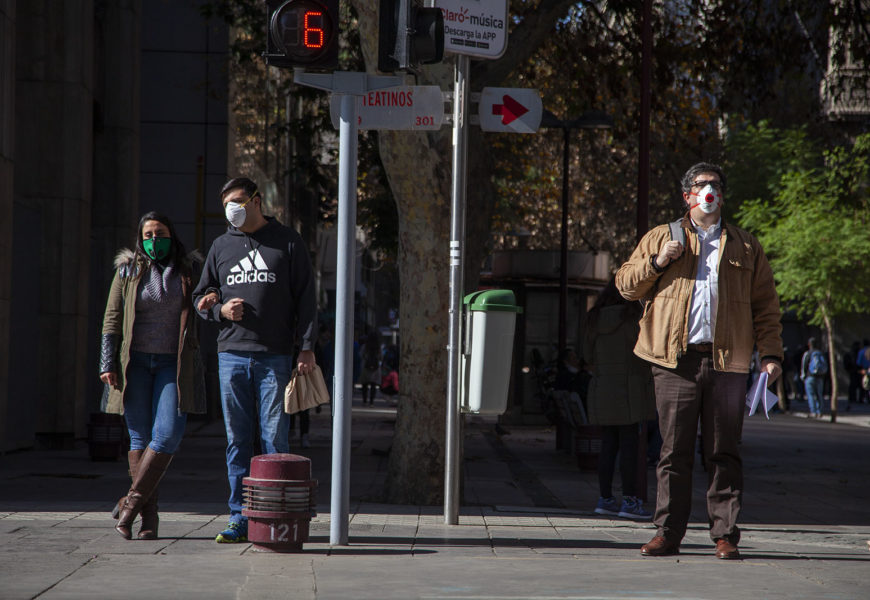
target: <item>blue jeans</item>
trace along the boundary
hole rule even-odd
[[[227,437],[226,458],[230,491],[229,502],[230,522],[240,523],[247,520],[241,513],[243,506],[243,478],[249,475],[251,458],[254,450],[255,426],[259,423],[260,449],[263,454],[288,453],[289,416],[284,411],[284,392],[292,373],[292,356],[288,355],[260,352],[227,351],[218,353],[221,399]]]
[[[822,378],[814,376],[807,376],[805,379],[805,387],[809,408],[809,412],[813,414],[820,414],[821,412],[820,408],[823,396],[823,386],[824,382]]]
[[[153,451],[174,454],[179,446],[185,430],[186,414],[179,413],[178,406],[177,371],[177,354],[156,354],[131,351],[126,374],[127,380],[124,399],[124,413],[130,436],[130,450],[142,450],[149,446]]]

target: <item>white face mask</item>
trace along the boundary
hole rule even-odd
[[[246,209],[242,203],[232,202],[228,202],[225,208],[225,215],[227,220],[233,227],[238,228],[244,225],[246,218]]]
[[[711,186],[707,184],[698,195],[697,204],[705,214],[709,214],[714,213],[721,203],[721,195]]]

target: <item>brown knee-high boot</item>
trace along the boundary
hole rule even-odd
[[[159,523],[158,506],[158,488],[155,488],[151,495],[142,507],[141,512],[141,525],[137,537],[143,540],[154,540],[158,538],[158,527]]]
[[[131,485],[133,481],[135,481],[138,465],[145,450],[138,449],[140,450],[131,450],[127,452],[129,470],[128,468],[128,473],[131,479]],[[118,519],[126,497],[126,495],[120,498],[113,509],[111,515],[113,519]]]
[[[131,527],[133,522],[157,487],[168,466],[172,459],[172,454],[156,452],[148,447],[144,452],[139,462],[134,482],[125,499],[119,515],[119,520],[115,528],[121,536],[128,540],[132,538]]]
[[[158,489],[155,489],[151,496],[143,506],[140,513],[142,518],[140,530],[137,536],[139,539],[150,540],[157,539],[158,535],[159,518],[158,511]],[[128,452],[129,475],[131,476],[131,482],[135,479],[139,462],[145,450],[132,450]],[[111,514],[113,518],[118,519],[127,496],[122,496],[116,504]]]

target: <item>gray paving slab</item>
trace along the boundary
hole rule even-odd
[[[73,574],[79,571],[92,560],[94,556],[68,555],[59,550],[50,550],[50,560],[46,560],[46,552],[20,550],[14,553],[4,554],[0,559],[0,579],[3,589],[2,597],[11,600],[45,597],[46,592]]]
[[[104,554],[94,558],[38,597],[53,600],[98,597],[110,598],[133,597],[144,598],[149,595],[153,598],[205,598],[232,599],[237,597],[239,586],[244,587],[252,569],[252,561],[236,557],[232,560],[217,562],[211,556],[191,556],[182,561],[173,556],[153,555],[148,558],[147,568],[143,568],[141,557],[129,554]]]

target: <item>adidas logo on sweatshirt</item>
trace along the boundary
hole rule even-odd
[[[227,286],[249,283],[273,283],[277,280],[274,273],[270,271],[267,265],[258,251],[254,249],[235,266],[231,268],[226,280]]]

